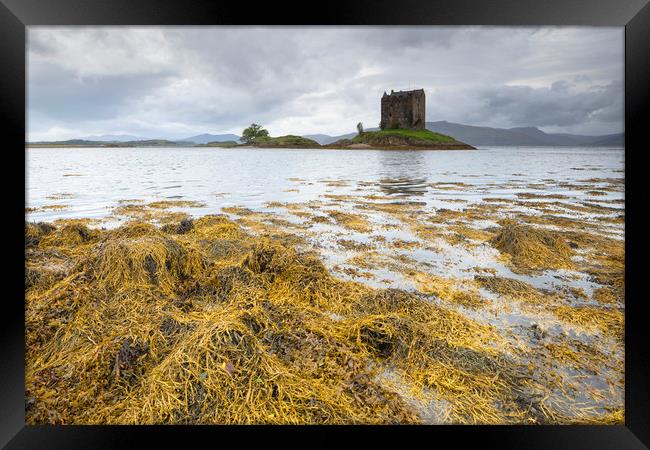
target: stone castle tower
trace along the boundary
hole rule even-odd
[[[418,90],[393,92],[391,89],[391,94],[384,93],[381,100],[381,125],[383,129],[399,128],[406,129],[425,129],[425,94],[423,89]]]

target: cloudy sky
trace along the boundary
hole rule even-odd
[[[29,141],[66,139],[93,135],[118,134],[178,139],[202,133],[239,133],[252,122],[263,124],[272,135],[325,133],[334,135],[353,131],[360,120],[367,128],[377,126],[380,118],[380,98],[384,91],[425,88],[427,121],[445,120],[467,124],[499,127],[536,126],[548,132],[603,134],[623,132],[624,28],[394,27],[227,27],[29,27],[27,44],[28,134]]]

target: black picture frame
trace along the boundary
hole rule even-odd
[[[557,25],[625,26],[625,113],[626,283],[625,426],[479,426],[383,427],[211,427],[25,426],[24,410],[24,304],[19,301],[24,295],[24,247],[19,236],[24,233],[24,196],[14,194],[16,179],[6,189],[8,217],[2,222],[8,227],[4,249],[10,271],[4,271],[6,291],[3,304],[3,325],[0,329],[2,378],[0,382],[0,443],[8,448],[107,448],[153,445],[153,441],[187,447],[190,440],[207,439],[211,446],[225,444],[224,437],[233,434],[246,440],[255,435],[288,443],[287,431],[300,431],[305,445],[336,443],[353,434],[364,432],[365,437],[382,441],[396,437],[403,443],[406,435],[417,434],[419,445],[461,445],[469,442],[489,448],[578,449],[633,449],[650,447],[650,409],[648,333],[642,308],[645,298],[640,282],[643,268],[640,205],[646,194],[641,182],[643,166],[643,130],[647,123],[650,98],[650,7],[647,0],[530,0],[358,1],[348,4],[339,0],[318,4],[289,4],[284,7],[276,2],[256,3],[197,0],[185,2],[161,0],[0,0],[0,108],[5,126],[3,156],[6,174],[24,174],[26,67],[26,25],[223,25],[227,24],[270,25],[475,25],[530,26]]]

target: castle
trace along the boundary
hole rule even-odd
[[[400,128],[405,129],[424,129],[425,125],[425,96],[423,88],[418,90],[393,92],[392,89],[390,94],[384,93],[381,100],[381,122],[380,127],[383,129]]]

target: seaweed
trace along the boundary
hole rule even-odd
[[[123,204],[126,217],[137,219],[110,230],[88,228],[89,223],[25,224],[27,364],[26,368],[27,422],[31,424],[209,424],[278,423],[287,424],[398,423],[621,423],[623,413],[616,399],[610,399],[607,410],[580,405],[568,389],[580,389],[581,383],[566,383],[554,369],[561,364],[586,376],[601,364],[615,378],[621,368],[598,363],[608,359],[592,345],[559,341],[567,327],[612,339],[600,340],[615,349],[623,334],[623,241],[604,236],[601,222],[551,215],[566,209],[561,202],[521,202],[544,211],[543,215],[518,215],[520,222],[502,219],[498,227],[484,229],[484,223],[501,220],[519,201],[501,200],[512,205],[473,203],[462,210],[439,209],[430,215],[424,202],[389,202],[390,196],[327,195],[327,202],[289,203],[268,202],[267,207],[287,209],[284,215],[236,207],[221,209],[239,218],[213,214],[194,219],[165,209],[181,204]],[[505,262],[515,271],[533,275],[548,269],[575,269],[599,284],[588,299],[586,293],[565,285],[553,293],[501,274],[495,267],[462,269],[480,273],[472,278],[437,277],[452,262],[446,253],[453,245],[453,254],[486,257],[488,265]],[[560,324],[558,336],[544,321],[519,330],[488,325],[502,312],[509,311],[511,301],[519,301],[514,310]],[[370,244],[337,236],[330,242],[318,243],[315,224],[327,222],[359,233],[371,233]],[[366,278],[375,286],[386,281],[356,267],[397,273],[411,290],[374,288],[348,279]],[[342,280],[329,271],[315,250],[325,254],[332,249],[355,251],[346,262],[334,261],[334,271],[348,276]],[[419,238],[431,244],[417,254],[434,250],[444,263],[422,261],[422,256],[408,251],[422,246]],[[336,202],[349,202],[369,215],[330,209]],[[580,204],[569,211],[611,215],[611,211]],[[430,187],[444,190],[474,188],[465,184],[441,183]],[[299,224],[282,219],[287,213],[306,219]],[[370,218],[389,233],[374,234]],[[491,245],[501,252],[502,261],[493,261]],[[387,224],[375,220],[376,215],[389,216]],[[401,229],[411,230],[414,240],[405,237]]]
[[[558,233],[525,225],[511,220],[505,220],[500,223],[501,227],[498,232],[489,242],[493,246],[501,252],[510,256],[514,268],[522,272],[528,272],[536,270],[570,268],[575,267],[571,259],[574,252]]]
[[[515,403],[513,387],[517,385],[516,365],[503,352],[504,342],[495,330],[405,291],[377,289],[333,277],[315,255],[299,251],[281,241],[249,235],[223,216],[208,216],[195,220],[193,228],[183,234],[167,233],[147,223],[130,223],[114,230],[97,230],[89,242],[67,241],[75,263],[68,276],[41,290],[36,284],[26,292],[28,351],[26,386],[29,400],[27,423],[125,424],[188,423],[416,423],[423,420],[399,392],[374,380],[377,367],[387,364],[395,368],[417,399],[431,389],[451,404],[447,418],[454,423],[480,423],[521,422],[525,414]],[[233,241],[240,251],[221,253],[212,248]],[[28,263],[36,263],[42,255],[34,253]]]

